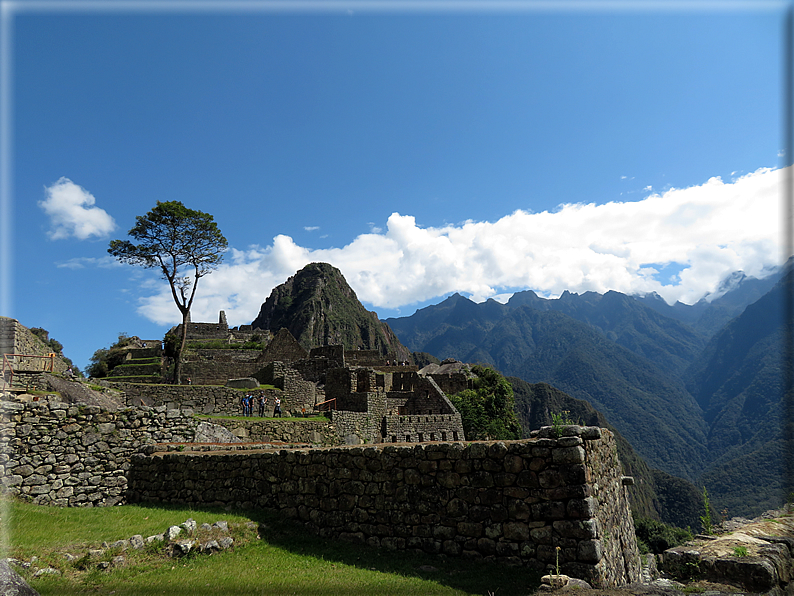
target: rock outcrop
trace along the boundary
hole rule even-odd
[[[767,514],[744,525],[737,523],[730,524],[732,530],[716,536],[698,536],[694,541],[665,551],[663,558],[663,571],[681,581],[700,579],[732,584],[750,592],[781,596],[794,594],[794,569],[791,564],[794,551],[794,513],[781,510]]]
[[[252,324],[254,328],[269,330],[275,334],[282,328],[287,328],[305,349],[328,345],[342,345],[348,350],[378,350],[381,355],[400,361],[411,360],[410,351],[402,345],[387,324],[380,321],[375,313],[365,309],[338,269],[326,263],[311,263],[274,289],[261,307],[259,314]]]

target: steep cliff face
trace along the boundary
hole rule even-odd
[[[378,351],[385,357],[400,360],[411,360],[410,351],[401,344],[388,325],[378,320],[376,314],[365,309],[338,269],[326,263],[313,263],[308,265],[273,290],[261,307],[259,314],[252,324],[254,328],[268,329],[275,333],[286,327],[305,349],[326,345],[342,345],[349,350],[361,349]]]

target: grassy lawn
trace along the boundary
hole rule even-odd
[[[539,584],[539,575],[526,569],[422,554],[390,551],[318,538],[300,525],[265,511],[228,512],[221,510],[128,505],[109,508],[49,508],[11,501],[5,508],[3,523],[10,519],[11,545],[8,555],[29,561],[34,555],[40,558],[34,565],[41,567],[52,566],[62,571],[62,575],[33,578],[30,571],[20,572],[41,595],[106,594],[125,596],[158,594],[183,595],[331,595],[335,594],[418,595],[525,595],[533,593]],[[137,534],[144,536],[161,533],[170,525],[178,525],[192,517],[198,524],[226,520],[236,544],[232,549],[216,554],[171,558],[153,549],[125,552],[126,561],[122,566],[103,571],[96,569],[95,562],[83,570],[65,560],[64,553],[80,556],[92,548]],[[247,525],[251,520],[260,527],[259,533]],[[103,560],[110,560],[117,552],[108,551]]]

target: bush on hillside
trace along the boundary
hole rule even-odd
[[[521,438],[521,428],[515,413],[513,390],[508,381],[494,369],[477,365],[471,369],[476,376],[473,383],[473,389],[468,389],[449,397],[461,415],[464,430],[467,440],[503,439],[508,440]]]
[[[116,342],[108,348],[101,348],[95,352],[90,359],[91,363],[86,371],[91,377],[98,378],[106,377],[112,369],[124,362],[127,352],[124,348],[132,343],[133,339],[124,332],[120,333]]]
[[[668,549],[679,545],[693,539],[693,534],[689,528],[683,529],[654,520],[647,518],[634,518],[635,532],[640,552],[644,554],[651,552],[656,554],[661,553]]]

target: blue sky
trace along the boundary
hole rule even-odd
[[[693,302],[712,291],[734,269],[761,276],[780,261],[781,99],[783,3],[687,3],[667,9],[641,2],[560,4],[561,9],[544,10],[541,3],[465,4],[394,3],[389,10],[372,3],[247,3],[233,10],[216,3],[177,2],[140,4],[74,3],[3,2],[4,48],[4,137],[3,315],[49,330],[81,369],[96,349],[110,345],[120,332],[159,339],[180,315],[155,272],[114,264],[107,254],[108,241],[124,237],[136,219],[160,201],[176,200],[214,215],[230,246],[223,268],[200,281],[192,320],[214,320],[223,308],[231,325],[251,323],[271,289],[310,261],[328,261],[340,268],[365,305],[383,317],[405,316],[456,291],[480,300],[530,288],[545,296],[586,291],[658,292],[669,301]]]

